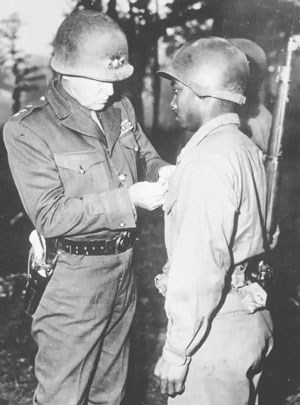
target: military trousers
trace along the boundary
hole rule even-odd
[[[192,357],[185,384],[185,389],[182,394],[168,400],[168,405],[258,405],[258,384],[266,358],[273,346],[272,322],[269,313],[266,309],[250,314],[245,311],[242,305],[241,300],[237,292],[231,292],[222,309],[213,321],[205,341]]]
[[[109,256],[81,256],[64,253],[59,257],[56,267],[36,312],[33,317],[32,334],[38,348],[35,363],[35,373],[38,383],[34,398],[34,405],[89,405],[93,404],[110,405],[119,405],[123,396],[128,364],[129,346],[128,335],[135,309],[136,299],[135,282],[131,266],[132,258],[132,248],[121,254]]]

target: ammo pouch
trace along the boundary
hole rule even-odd
[[[56,239],[46,239],[46,245],[45,260],[41,263],[36,261],[35,254],[33,247],[32,247],[29,252],[27,274],[27,282],[25,294],[23,302],[24,312],[31,316],[35,313],[46,287],[53,273],[55,265],[58,255],[56,245]]]

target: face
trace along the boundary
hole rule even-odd
[[[201,121],[201,100],[193,93],[191,89],[179,82],[174,80],[175,81],[170,82],[174,92],[174,95],[170,105],[173,112],[174,112],[176,119],[180,124],[181,127],[190,131],[197,131],[202,124]]]
[[[114,94],[114,89],[112,83],[98,81],[79,77],[63,76],[62,84],[67,92],[74,98],[83,106],[91,110],[100,111],[104,108],[108,101],[109,97]]]

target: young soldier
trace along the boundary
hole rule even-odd
[[[165,309],[169,321],[162,355],[156,366],[155,375],[159,378],[162,392],[169,394],[168,404],[176,405],[239,405],[254,404],[257,396],[257,387],[265,359],[272,347],[272,325],[269,313],[264,307],[265,293],[258,284],[251,284],[246,278],[245,273],[249,259],[264,253],[265,228],[266,180],[262,153],[251,140],[239,131],[239,120],[234,107],[245,102],[244,93],[248,75],[248,65],[245,55],[237,48],[224,39],[212,37],[189,42],[178,51],[169,67],[159,73],[170,80],[175,93],[171,106],[181,126],[195,133],[178,157],[176,170],[169,180],[169,187],[165,204],[166,243],[169,261],[164,271],[169,283],[164,291],[164,284],[158,286],[166,295]]]
[[[164,189],[160,183],[137,182],[137,159],[144,158],[146,168],[146,180],[156,180],[161,173],[165,179],[169,170],[153,148],[137,123],[133,109],[128,99],[114,95],[113,83],[128,78],[133,72],[133,68],[128,62],[128,50],[126,38],[118,25],[106,15],[93,11],[77,11],[64,20],[57,32],[51,66],[57,74],[45,95],[18,113],[5,125],[4,134],[11,169],[25,209],[38,232],[48,241],[54,241],[59,253],[55,269],[33,318],[32,335],[38,346],[35,369],[38,384],[33,402],[40,405],[121,404],[128,363],[128,333],[134,313],[136,300],[134,278],[131,265],[136,222],[136,206],[152,210],[162,203]]]

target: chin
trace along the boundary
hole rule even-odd
[[[107,101],[106,103],[96,104],[94,104],[88,107],[90,109],[96,111],[100,111],[104,109],[107,104]]]

